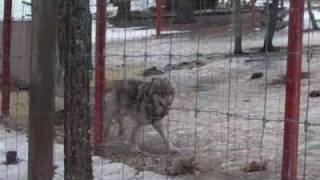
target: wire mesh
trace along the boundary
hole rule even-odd
[[[164,142],[152,127],[144,126],[138,141],[143,153],[133,153],[129,144],[133,123],[132,119],[125,119],[125,137],[118,137],[117,123],[113,123],[109,139],[104,141],[102,154],[92,156],[95,179],[213,179],[279,179],[281,170],[282,144],[284,115],[287,32],[286,27],[276,32],[273,41],[280,51],[264,53],[259,50],[263,46],[267,20],[264,10],[269,1],[256,1],[256,26],[252,28],[250,2],[242,2],[243,10],[242,14],[243,36],[242,44],[244,53],[240,55],[234,55],[234,20],[232,16],[230,1],[219,4],[212,10],[212,1],[202,0],[195,11],[195,22],[191,24],[179,24],[176,20],[180,9],[174,0],[163,1],[161,35],[156,37],[155,9],[155,0],[134,0],[129,4],[131,11],[125,11],[120,16],[116,13],[120,8],[119,1],[107,2],[106,52],[105,57],[106,86],[111,87],[113,80],[123,80],[138,79],[149,83],[152,78],[167,77],[174,86],[175,96],[168,115],[163,119],[165,131],[169,140],[182,151],[176,154],[168,153]],[[11,81],[20,85],[11,88],[10,118],[2,123],[0,129],[0,161],[5,162],[6,151],[17,151],[19,160],[17,164],[8,166],[4,164],[0,164],[0,179],[22,179],[27,177],[28,155],[28,139],[26,132],[28,125],[28,108],[29,104],[28,89],[28,81],[31,51],[29,42],[31,13],[30,4],[19,0],[13,0],[13,25],[11,63]],[[318,136],[320,131],[319,112],[319,62],[315,60],[320,56],[318,43],[320,36],[319,31],[312,31],[307,12],[305,12],[305,23],[302,85],[298,164],[299,179],[315,179],[319,176],[320,148]],[[57,90],[56,107],[57,122],[55,126],[55,179],[64,179],[63,163],[64,159],[63,128],[60,117],[63,109],[63,93]],[[95,16],[96,2],[91,0],[92,26],[92,52],[94,52],[96,25]],[[313,2],[313,11],[318,18],[318,2]],[[0,2],[0,16],[2,20],[3,2]],[[90,83],[91,93],[92,96],[94,84]],[[284,15],[283,22],[287,22],[288,16]],[[86,55],[95,59],[94,53]],[[285,1],[284,6],[288,9],[289,3]]]

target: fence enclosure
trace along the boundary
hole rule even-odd
[[[86,146],[80,146],[81,137],[88,133],[83,142],[92,144],[92,167],[94,179],[134,178],[149,179],[185,179],[189,178],[206,179],[316,179],[319,175],[320,158],[319,143],[320,128],[319,115],[319,87],[320,64],[315,60],[320,56],[318,43],[320,38],[320,33],[311,29],[311,24],[308,18],[304,17],[304,1],[290,0],[291,7],[279,2],[279,20],[272,43],[280,48],[270,52],[262,51],[270,19],[268,15],[272,6],[265,6],[264,1],[240,2],[239,18],[235,14],[237,7],[218,0],[216,5],[210,5],[206,0],[199,0],[200,4],[171,3],[169,8],[168,1],[152,0],[125,2],[116,1],[110,2],[104,0],[90,1],[90,10],[92,19],[78,18],[72,8],[79,4],[63,4],[57,12],[70,8],[71,15],[63,11],[65,17],[58,15],[57,22],[60,33],[62,28],[65,36],[57,35],[54,55],[47,58],[43,53],[45,48],[35,49],[31,38],[42,38],[31,27],[32,22],[26,10],[31,4],[17,0],[13,0],[10,59],[10,86],[2,80],[2,90],[10,87],[10,94],[2,92],[1,99],[11,98],[11,102],[3,100],[2,107],[10,107],[10,114],[7,120],[3,119],[0,128],[0,150],[4,155],[0,159],[6,161],[6,153],[10,151],[16,152],[19,159],[12,165],[0,165],[0,179],[18,179],[26,177],[34,162],[41,163],[52,154],[52,163],[47,164],[46,179],[57,179],[72,178],[71,174],[66,175],[64,167],[74,168],[70,162],[91,163],[86,156],[75,158],[76,151],[87,152]],[[151,83],[153,78],[168,78],[174,89],[174,100],[168,115],[163,118],[164,129],[170,141],[180,149],[180,153],[169,153],[165,144],[156,131],[150,126],[144,126],[138,136],[138,143],[144,153],[134,153],[129,142],[135,125],[131,118],[124,119],[124,124],[111,123],[110,137],[106,140],[103,135],[106,121],[103,116],[106,89],[112,87],[115,80],[125,80],[136,79]],[[4,50],[7,43],[1,43],[1,56],[2,75],[8,72]],[[234,55],[235,40],[241,35],[242,54]],[[48,140],[46,145],[40,142],[47,132],[52,130],[54,134],[52,141]],[[43,62],[52,63],[53,69],[45,70],[35,65]],[[85,34],[84,29],[91,31],[91,40],[79,35],[80,31]],[[38,169],[33,169],[29,174],[29,179],[37,179]],[[91,128],[90,133],[82,131],[90,126],[83,116],[90,118]],[[120,137],[117,126],[124,126],[125,132]],[[47,154],[42,154],[32,147],[46,149]],[[78,13],[88,18],[88,8]],[[53,88],[56,96],[44,97]],[[177,20],[182,14],[187,14],[189,19]],[[34,8],[33,15],[45,13]],[[49,80],[49,72],[56,74],[53,79]],[[6,28],[0,22],[0,34]],[[191,12],[179,12],[191,7]],[[77,17],[78,26],[74,24],[76,20],[69,17]],[[37,152],[44,157],[37,160]],[[241,20],[241,24],[235,25],[235,20]],[[53,175],[49,173],[51,166],[54,170]],[[55,88],[47,86],[51,81]],[[54,41],[53,34],[48,43]],[[32,154],[28,157],[28,146]],[[82,48],[81,53],[73,50]],[[71,129],[72,122],[77,128]],[[242,33],[238,33],[237,28],[241,28]],[[61,43],[61,38],[65,38],[65,43]],[[84,5],[89,1],[81,1]],[[76,38],[81,39],[82,44]],[[83,66],[84,61],[88,64]]]

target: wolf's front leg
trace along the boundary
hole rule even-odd
[[[123,118],[119,118],[118,120],[117,118],[118,127],[119,125],[119,130],[118,135],[122,137],[124,136],[125,130],[123,120]]]
[[[138,137],[138,133],[142,126],[140,125],[142,124],[136,123],[132,131],[130,139],[130,144],[133,152],[137,153],[141,153],[141,151],[137,142]]]
[[[152,124],[153,128],[157,131],[166,144],[169,151],[169,152],[174,153],[178,153],[180,152],[179,148],[178,148],[171,143],[168,138],[165,134],[163,128],[163,124],[161,120],[158,120],[156,121]]]
[[[111,120],[109,121],[110,120],[105,120],[104,118],[103,127],[103,138],[102,136],[103,140],[104,141],[108,141],[110,133]]]
[[[166,107],[168,107],[168,106],[164,100],[159,96],[158,95],[154,95],[152,96],[153,102],[153,104],[152,104],[155,108],[155,114],[153,115],[157,116],[161,116],[167,114],[167,110]]]

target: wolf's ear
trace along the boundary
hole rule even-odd
[[[159,78],[153,77],[151,81],[153,82],[158,81],[162,78]]]
[[[166,77],[162,78],[166,81],[170,82],[169,78]]]
[[[159,78],[152,78],[151,85],[149,89],[148,96],[149,94],[149,96],[153,94],[156,89],[157,88],[158,88],[161,83],[159,80]]]
[[[152,84],[153,85],[157,85],[157,86],[161,84],[162,81],[161,80],[163,79],[159,78],[152,78],[152,82],[151,80]]]

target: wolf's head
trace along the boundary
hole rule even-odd
[[[152,78],[150,90],[150,95],[153,94],[151,95],[155,94],[162,98],[165,102],[167,106],[170,106],[172,103],[174,99],[174,88],[172,84],[168,78]]]

